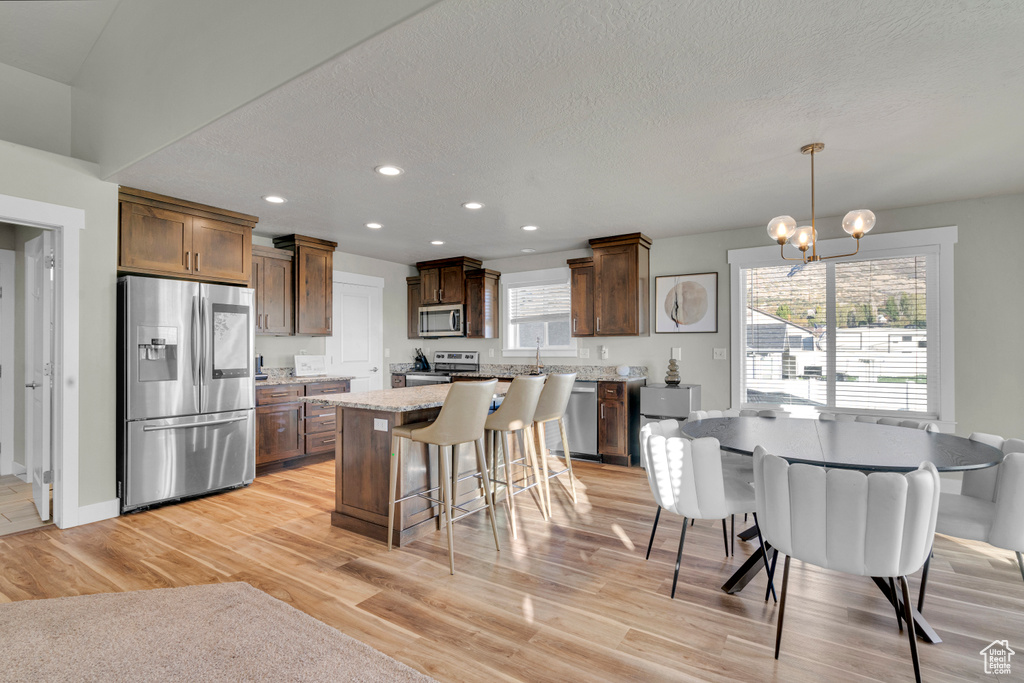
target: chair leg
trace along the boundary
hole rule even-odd
[[[773,580],[779,552],[772,548],[772,558],[767,571],[768,580],[765,597],[765,602],[767,602],[769,597],[774,594],[775,590]]]
[[[388,551],[390,552],[392,548],[394,528],[395,504],[397,496],[397,482],[398,462],[402,439],[399,437],[392,437],[392,450],[389,468],[389,497],[387,539]]]
[[[928,556],[923,566],[921,582],[919,590],[919,596],[917,610],[919,613],[923,613],[923,608],[928,577],[929,572],[930,562],[934,552],[933,549],[930,549]],[[1022,569],[1022,575],[1024,575],[1024,569]],[[895,595],[894,588],[893,591]]]
[[[484,442],[483,437],[476,440],[475,445],[478,466],[480,469],[483,479],[485,500],[494,538],[496,550],[500,552],[500,547],[497,529],[497,525],[490,479],[487,470],[487,465],[484,450]]]
[[[548,459],[548,451],[546,445],[546,430],[545,423],[536,423],[535,438],[537,446],[537,452],[540,459],[543,482],[543,493],[547,510],[550,518],[552,513]]]
[[[687,525],[686,524],[686,519],[684,516],[678,550],[671,594],[671,598],[674,599],[678,579],[682,553],[685,539]]]
[[[690,521],[690,525],[691,527],[694,526],[695,520],[696,519],[691,519]]]
[[[1021,571],[1022,579],[1024,579],[1024,557],[1020,551],[1016,552],[1016,556],[1019,567]]]
[[[452,466],[451,461],[454,447],[450,446],[439,447],[440,474],[443,504],[448,546],[450,567],[450,573],[454,576],[454,559],[452,509],[452,485],[449,470]]]
[[[727,527],[727,520],[723,517],[722,522],[723,538],[725,546],[725,555],[727,559],[729,556],[729,539]]]
[[[577,499],[574,474],[573,475],[572,464],[567,436],[567,432],[565,427],[563,418],[559,418],[558,423],[565,459],[566,466],[568,470],[567,474],[569,475],[571,498],[574,506],[576,505]]]
[[[650,556],[656,531],[660,517],[660,513],[662,509],[660,505],[657,508],[656,516],[654,522],[650,539],[645,559],[649,560],[649,556]]]
[[[730,553],[734,558],[735,554],[735,514],[732,514],[730,521],[730,532],[731,546]]]
[[[912,609],[910,599],[909,583],[906,576],[900,576],[899,579],[901,585],[905,612],[905,619],[908,626],[907,630],[914,669],[916,682],[920,683],[921,679],[920,666],[917,645],[917,637],[915,632]]]
[[[513,479],[509,444],[511,443],[509,434],[506,432],[496,433],[497,438],[495,443],[500,444],[502,454],[506,485],[505,491],[512,536],[515,540],[518,537],[517,532],[517,522],[514,498]],[[495,449],[495,457],[497,452]]]
[[[903,625],[901,613],[901,605],[897,597],[894,579],[889,576],[889,582],[890,590],[895,599],[894,606],[899,630],[902,634],[903,629]]]
[[[778,660],[779,656],[783,626],[784,613],[786,602],[788,582],[788,578],[791,558],[787,555],[784,562],[784,569],[781,593],[781,598],[779,604],[779,612],[777,620],[777,632],[775,648],[775,659]]]
[[[768,592],[775,596],[775,590],[773,582],[773,576],[774,572],[773,567],[770,567],[765,547],[765,543],[761,535],[756,513],[754,513],[753,516],[758,539],[762,552],[763,559],[768,579]],[[768,594],[766,593],[765,601],[767,602],[768,598]],[[778,596],[774,597],[778,602]],[[778,554],[776,553],[773,563]]]
[[[528,426],[517,432],[521,452],[526,456],[531,465],[534,481],[538,484],[537,493],[538,504],[542,512],[542,516],[547,521],[550,517],[549,512],[545,506],[540,472],[534,445],[534,436],[532,428]]]

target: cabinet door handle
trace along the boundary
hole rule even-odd
[[[185,271],[189,271],[191,267],[191,255],[190,251],[186,251],[185,258]]]
[[[327,329],[330,330],[331,330],[331,320],[332,320],[330,316],[328,316],[327,319]]]
[[[269,327],[269,314],[264,314],[264,326],[263,324],[264,329],[268,329]]]
[[[195,258],[195,270],[197,273],[200,272],[201,268],[201,253],[197,251]]]
[[[287,392],[283,393],[277,393],[271,394],[271,397],[284,397],[289,396],[292,394],[290,392]]]
[[[263,327],[262,323],[263,319],[263,316],[257,313],[256,318],[256,325],[257,329],[261,329]]]
[[[322,444],[329,444],[334,443],[336,442],[336,438],[331,438],[333,439],[326,439],[321,441]]]
[[[600,323],[600,319],[601,318],[597,317],[596,322],[596,328],[598,332],[600,331],[600,327],[601,327]]]
[[[604,419],[605,415],[604,416],[605,407],[603,403],[601,406],[601,419]]]
[[[573,333],[577,332],[576,331],[577,325],[577,320],[574,316],[573,321]]]

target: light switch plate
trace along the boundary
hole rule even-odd
[[[607,346],[603,345],[599,347],[600,359],[603,360],[608,360],[609,356],[609,352]]]
[[[727,348],[714,348],[713,353],[713,360],[727,360]]]
[[[590,356],[590,349],[587,347],[579,347],[578,352],[579,358],[584,359],[588,359]]]
[[[671,352],[671,358],[678,361],[682,360],[682,347],[672,347]]]
[[[381,418],[374,418],[373,422],[374,430],[388,432],[388,420]]]
[[[384,351],[384,357],[386,358],[390,358],[390,350],[389,348],[385,348]]]
[[[491,347],[488,351],[488,357],[492,358],[495,357],[495,350],[492,348]]]

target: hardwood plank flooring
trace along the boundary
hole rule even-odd
[[[243,580],[441,681],[556,681],[579,680],[712,681],[876,681],[913,680],[907,638],[896,629],[894,612],[871,582],[793,562],[781,660],[773,660],[776,604],[764,602],[764,575],[737,596],[725,595],[719,587],[755,546],[737,541],[735,558],[724,558],[720,523],[703,521],[688,530],[676,600],[669,597],[681,519],[664,514],[650,561],[644,561],[654,510],[643,471],[577,463],[579,505],[574,509],[559,486],[552,487],[553,521],[545,522],[528,495],[517,497],[521,535],[511,540],[503,507],[499,511],[502,551],[495,551],[486,517],[477,514],[455,525],[456,576],[449,576],[445,536],[440,531],[387,554],[385,545],[331,526],[333,463],[329,461],[265,474],[247,488],[64,531],[51,527],[0,538],[0,602]],[[926,681],[958,681],[984,679],[980,650],[992,640],[1009,638],[1014,648],[1024,631],[1024,587],[1012,554],[981,545],[937,536],[925,613],[945,642],[918,645]]]
[[[53,522],[40,520],[33,498],[32,484],[23,481],[14,475],[5,475],[0,478],[0,537],[29,530],[51,526]]]

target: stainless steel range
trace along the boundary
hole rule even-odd
[[[479,351],[450,352],[436,351],[433,355],[433,364],[434,370],[429,372],[411,372],[406,374],[406,387],[448,383],[452,381],[451,372],[479,372]]]

